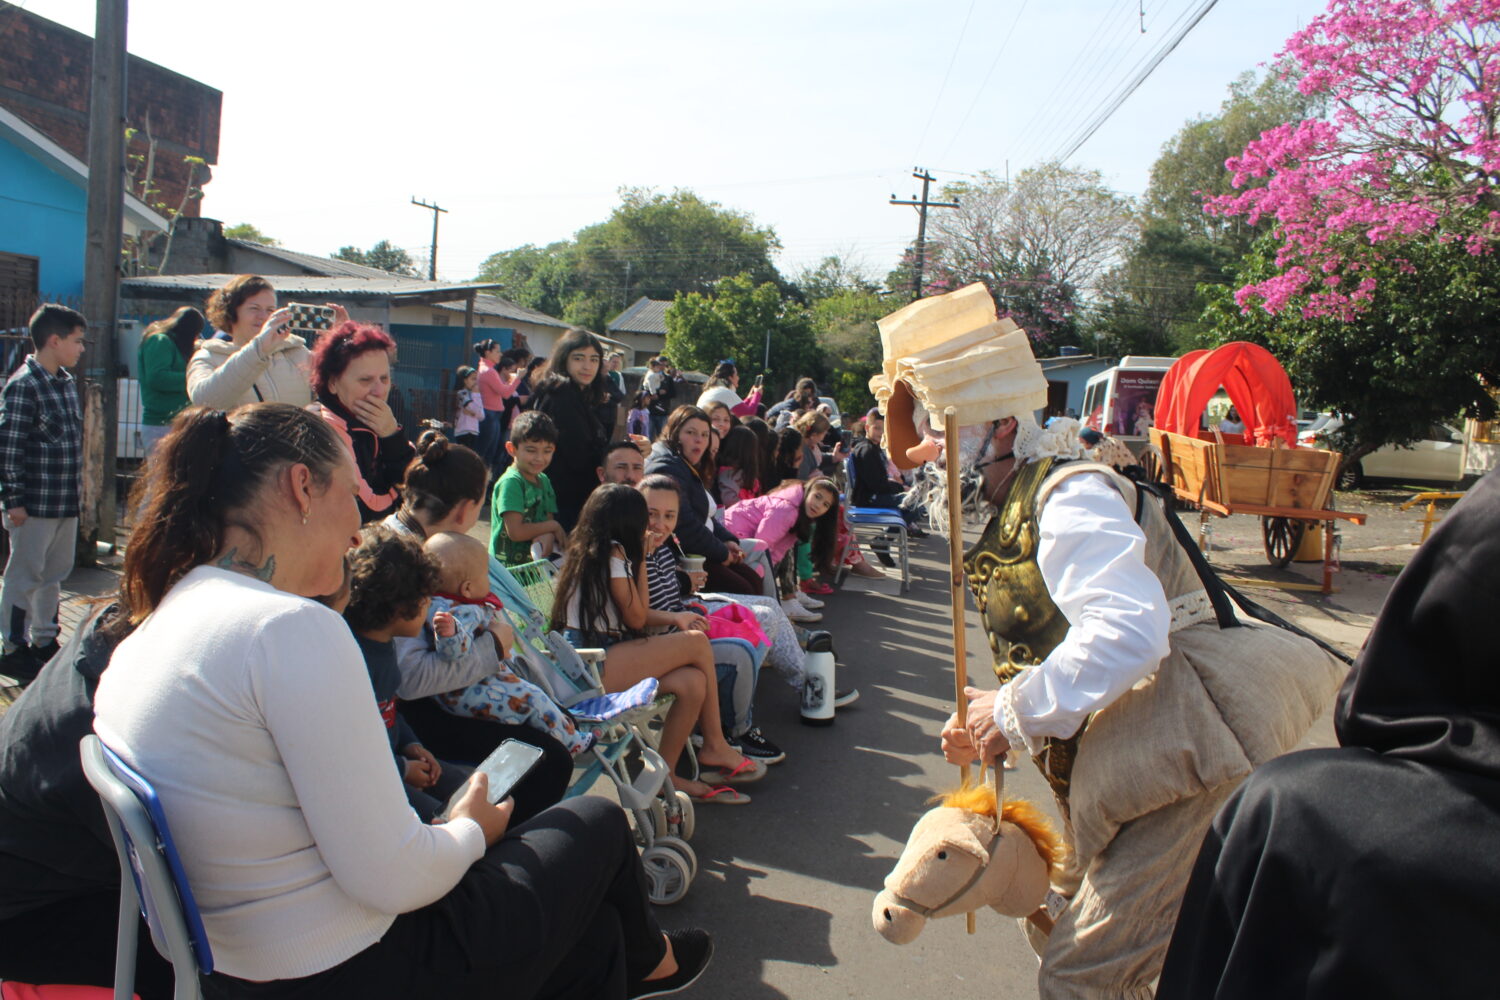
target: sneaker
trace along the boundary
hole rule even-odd
[[[833,702],[834,708],[841,708],[851,704],[859,699],[859,693],[857,689],[849,689],[847,690],[836,690]]]
[[[49,662],[60,650],[60,644],[53,638],[43,645],[31,647],[31,654],[39,668]]]
[[[759,727],[753,727],[740,736],[730,738],[729,742],[737,748],[745,756],[754,758],[767,765],[779,763],[785,759],[786,755],[778,746],[764,736]]]
[[[712,938],[706,931],[694,928],[676,930],[667,932],[678,967],[677,971],[663,978],[631,984],[627,990],[627,1000],[642,1000],[674,994],[691,986],[699,979],[710,963],[714,950]]]
[[[793,598],[789,598],[780,602],[780,607],[790,620],[794,622],[820,622],[823,616],[819,613],[805,608]]]
[[[817,610],[825,607],[825,602],[822,601],[805,592],[799,590],[792,598],[805,608],[811,610]]]

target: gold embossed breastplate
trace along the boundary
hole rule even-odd
[[[993,652],[995,672],[1002,685],[1017,676],[1024,667],[1040,664],[1062,641],[1071,625],[1050,596],[1038,563],[1039,527],[1037,500],[1040,487],[1054,467],[1054,459],[1046,458],[1020,467],[1002,508],[990,519],[977,543],[965,554],[964,569]],[[1052,788],[1065,814],[1072,766],[1085,724],[1066,740],[1048,739],[1044,750],[1033,758]]]
[[[965,554],[964,568],[993,651],[995,673],[1003,684],[1016,676],[1023,667],[1038,664],[1062,641],[1070,625],[1050,597],[1038,564],[1039,526],[1036,504],[1039,488],[1055,463],[1050,457],[1021,467],[1002,507],[990,520],[977,543]]]

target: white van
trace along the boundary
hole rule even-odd
[[[1165,374],[1178,359],[1170,357],[1124,356],[1117,365],[1091,377],[1086,384],[1081,422],[1087,426],[1120,440],[1138,454],[1149,442],[1149,430],[1153,423],[1157,394]]]

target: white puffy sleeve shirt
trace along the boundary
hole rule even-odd
[[[1044,501],[1039,520],[1038,565],[1051,596],[1071,626],[1062,641],[1040,665],[1028,668],[1001,689],[994,714],[1011,745],[1036,754],[1045,738],[1070,738],[1090,714],[1108,705],[1158,668],[1168,651],[1170,612],[1161,583],[1145,562],[1146,540],[1124,498],[1101,475],[1081,474],[1063,481]]]

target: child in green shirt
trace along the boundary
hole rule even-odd
[[[554,455],[558,435],[553,421],[544,412],[528,411],[517,415],[512,424],[506,450],[514,461],[494,486],[491,505],[491,552],[505,565],[517,565],[564,552],[567,533],[554,516],[558,508],[554,490],[545,472]]]

